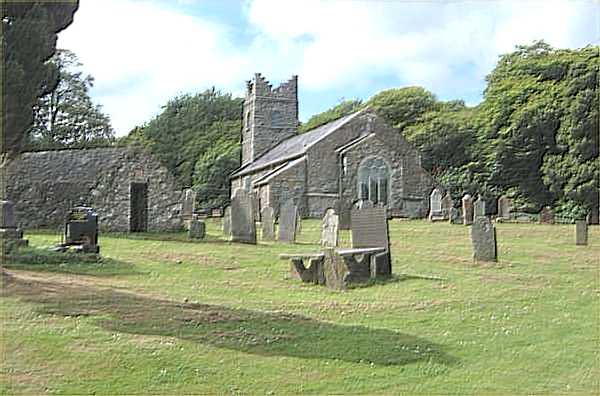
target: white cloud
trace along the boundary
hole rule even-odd
[[[214,85],[221,89],[241,94],[243,82],[257,72],[261,72],[274,82],[287,79],[292,74],[299,74],[301,92],[340,92],[336,97],[345,97],[344,91],[359,86],[369,93],[368,84],[379,76],[386,76],[409,85],[422,85],[443,97],[458,98],[483,87],[483,78],[493,67],[499,55],[513,50],[515,45],[542,39],[557,47],[577,47],[599,42],[598,7],[594,1],[443,1],[432,2],[309,0],[298,1],[254,0],[241,5],[247,26],[231,26],[232,22],[213,18],[188,16],[168,5],[184,4],[188,9],[198,2],[194,0],[179,0],[174,3],[167,2],[123,0],[82,0],[74,24],[61,34],[59,45],[77,53],[89,73],[97,79],[93,93],[110,115],[119,134],[127,133],[133,126],[149,120],[168,99],[179,93],[197,91]],[[323,103],[322,108],[328,108],[332,103]]]

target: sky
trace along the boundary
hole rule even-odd
[[[421,86],[431,91],[441,100],[463,99],[469,106],[481,102],[487,74],[492,71],[500,55],[512,51],[517,46],[543,39],[556,48],[577,48],[600,43],[600,0],[488,0],[467,1],[449,0],[278,0],[81,0],[73,24],[59,34],[58,47],[71,50],[79,57],[84,72],[96,78],[90,96],[110,117],[117,136],[125,135],[133,128],[151,120],[168,100],[184,93],[197,93],[212,87],[237,96],[244,96],[245,82],[260,72],[275,86],[298,74],[300,119],[304,121],[346,99],[367,99],[381,90],[406,86]]]

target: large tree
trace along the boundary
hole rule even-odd
[[[52,91],[39,98],[34,110],[34,120],[33,125],[29,132],[27,149],[50,149],[72,147],[91,147],[109,144],[114,140],[114,132],[110,124],[109,118],[101,110],[101,106],[93,104],[89,95],[89,90],[93,85],[93,77],[89,75],[83,75],[79,69],[81,65],[74,53],[67,50],[59,49],[50,61],[56,68],[58,72],[58,83]]]
[[[2,49],[3,53],[2,100],[2,141],[0,151],[3,158],[17,153],[21,150],[25,135],[32,122],[32,111],[38,97],[50,92],[57,83],[57,73],[54,65],[47,62],[56,50],[57,34],[73,22],[73,16],[78,7],[78,0],[60,2],[56,1],[3,1],[1,5],[2,15]]]

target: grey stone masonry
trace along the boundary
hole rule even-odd
[[[281,242],[294,243],[296,238],[298,211],[297,207],[292,200],[289,200],[281,206],[279,214],[279,219],[278,240]]]
[[[274,240],[275,236],[275,228],[274,209],[268,206],[263,208],[261,212],[262,239],[270,241]]]
[[[576,245],[587,245],[588,243],[588,227],[587,220],[577,220],[575,226],[576,224]]]
[[[130,231],[130,218],[133,210],[131,184],[145,184],[147,223],[147,231],[174,231],[181,230],[183,226],[181,214],[182,190],[177,185],[174,178],[158,160],[143,150],[125,147],[112,147],[91,149],[32,152],[23,153],[8,165],[7,178],[7,197],[15,203],[15,214],[21,228],[30,228],[59,227],[64,221],[71,208],[82,204],[93,207],[100,216],[99,223],[102,231],[114,231],[125,232]]]
[[[496,230],[493,224],[487,216],[477,216],[471,228],[471,236],[473,247],[473,257],[474,261],[491,261],[493,262],[497,261],[497,253]]]
[[[467,194],[463,196],[462,201],[462,206],[463,224],[466,225],[471,225],[473,221],[474,215],[473,200],[471,196],[472,195]]]
[[[247,81],[247,89],[243,112],[242,149],[242,165],[250,163],[282,141],[293,136],[297,133],[298,119],[297,76],[293,76],[290,80],[273,89],[271,85],[264,77],[257,73],[252,81]]]
[[[239,189],[235,194],[231,202],[231,241],[243,243],[256,244],[256,228],[253,199],[244,189]]]

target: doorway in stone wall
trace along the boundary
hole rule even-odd
[[[148,219],[148,197],[147,199],[148,190],[147,183],[130,183],[130,232],[143,232],[147,231]]]

